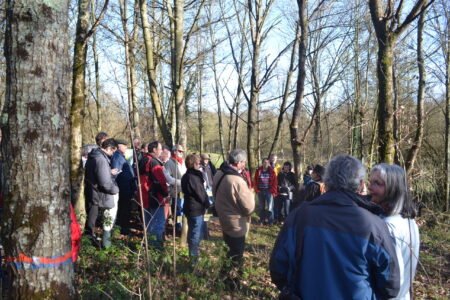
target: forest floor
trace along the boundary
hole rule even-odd
[[[225,261],[226,247],[221,238],[220,226],[217,220],[209,221],[210,240],[201,242],[200,250],[201,256],[197,264],[193,265],[189,261],[187,247],[179,247],[179,237],[177,240],[175,273],[173,259],[174,253],[173,242],[170,234],[163,251],[149,250],[150,265],[145,264],[145,255],[141,232],[135,230],[132,236],[122,236],[116,231],[113,236],[113,246],[107,249],[95,248],[88,239],[84,237],[76,271],[77,287],[82,299],[148,299],[148,273],[150,276],[152,299],[277,299],[277,289],[271,282],[268,267],[269,257],[280,226],[263,226],[252,224],[248,237],[241,284],[238,286],[227,284],[221,269]],[[414,291],[415,299],[449,299],[450,283],[450,244],[449,219],[444,215],[427,211],[417,220],[420,227],[421,241],[420,261],[414,283]]]

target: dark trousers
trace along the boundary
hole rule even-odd
[[[232,260],[232,262],[240,264],[242,260],[245,247],[245,235],[242,237],[232,237],[224,233],[223,234],[223,238],[225,242],[229,248],[229,250],[227,254],[230,259]]]
[[[223,264],[221,271],[222,274],[226,276],[225,282],[231,284],[232,284],[233,288],[236,288],[240,281],[240,279],[243,273],[243,256],[245,245],[245,235],[242,237],[232,237],[224,233],[223,234],[223,238],[225,242],[229,248],[227,255],[230,261]]]
[[[118,208],[117,219],[116,223],[121,227],[122,232],[128,232],[130,227],[131,209],[131,198],[129,197],[119,197]]]
[[[95,226],[98,215],[98,211],[99,209],[98,205],[94,204],[91,202],[92,203],[88,203],[88,213],[87,226],[86,224],[88,234],[93,235],[95,234]]]

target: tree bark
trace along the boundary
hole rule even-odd
[[[99,66],[99,60],[97,48],[97,39],[96,32],[94,32],[92,36],[92,49],[94,62],[95,76],[95,96],[97,115],[97,122],[96,126],[97,132],[101,132],[102,128],[101,124],[102,122],[102,109],[100,95],[100,82],[99,73],[100,75]],[[95,21],[95,17],[94,19],[95,13],[95,1],[91,1],[91,19],[93,24]]]
[[[91,0],[79,0],[78,5],[78,18],[75,36],[75,40],[72,71],[72,92],[70,118],[70,153],[71,157],[70,168],[71,190],[71,200],[77,215],[80,220],[82,225],[84,226],[86,216],[86,212],[83,187],[84,171],[82,167],[81,152],[83,140],[83,127],[85,115],[86,95],[86,84],[85,80],[86,70],[86,59],[88,47],[88,35],[91,18]]]
[[[139,0],[139,6],[140,10],[144,41],[145,46],[146,62],[146,69],[149,83],[151,100],[154,112],[163,138],[165,143],[170,147],[173,145],[172,135],[168,127],[163,113],[161,100],[158,93],[157,86],[156,77],[156,73],[153,50],[154,52],[153,42],[151,34],[150,29],[148,18],[148,14],[147,3],[145,0]]]
[[[213,47],[212,52],[212,66],[214,78],[215,87],[214,89],[217,106],[218,124],[219,135],[220,153],[222,157],[223,161],[225,161],[226,160],[224,148],[224,140],[223,136],[224,136],[223,126],[222,113],[220,97],[220,85],[218,76],[217,72],[216,53],[216,47]],[[214,45],[214,36],[212,28],[210,26],[210,37]]]
[[[69,1],[8,0],[5,44],[6,70],[6,92],[5,111],[8,115],[6,124],[2,124],[4,137],[2,149],[6,159],[4,195],[5,199],[2,232],[8,270],[11,277],[8,299],[75,299],[73,264],[71,259],[70,218],[69,214],[70,192],[70,160],[69,145],[70,79],[68,13]],[[48,264],[43,258],[59,258],[61,262],[58,267]],[[25,261],[24,256],[28,257],[32,262]]]
[[[280,135],[282,128],[284,116],[286,109],[287,100],[289,96],[292,76],[294,72],[295,64],[295,60],[297,52],[297,48],[299,43],[300,37],[300,27],[297,22],[296,31],[296,36],[292,48],[289,67],[284,88],[282,100],[280,108],[280,112],[278,116],[277,127],[275,133],[274,139],[271,146],[268,157],[270,157],[274,151],[276,146],[278,143]]]
[[[378,152],[379,156],[378,161],[389,163],[394,163],[395,148],[393,128],[393,63],[395,43],[398,38],[415,19],[420,15],[422,8],[426,6],[426,0],[417,0],[402,23],[399,19],[403,5],[399,5],[396,10],[391,7],[395,4],[389,1],[388,8],[384,8],[384,0],[369,0],[369,7],[374,28],[376,33],[378,44],[377,72],[378,84],[378,113],[377,117],[378,121]]]
[[[446,85],[446,98],[445,121],[445,175],[445,198],[446,212],[450,211],[450,21],[447,15],[447,31],[446,38],[447,42],[446,61],[446,77],[445,81]]]
[[[255,132],[258,120],[257,114],[260,90],[260,61],[261,48],[264,37],[264,24],[271,7],[273,0],[269,0],[263,4],[262,0],[247,0],[247,11],[250,23],[250,25],[252,48],[251,77],[250,82],[250,96],[248,100],[247,121],[247,154],[249,170],[252,175],[255,171],[258,164],[257,156],[258,146],[255,140]]]
[[[378,87],[378,103],[379,103],[377,116],[378,124],[378,146],[379,144],[378,153],[380,162],[393,163],[394,159],[395,149],[393,127],[393,51],[394,41],[390,38],[383,40],[379,39],[378,46],[379,46],[378,53],[377,67]]]
[[[175,143],[180,144],[186,149],[187,141],[186,119],[184,89],[184,71],[183,56],[184,42],[183,37],[184,15],[184,0],[174,0],[174,31],[173,35],[174,41],[174,48],[172,54],[172,90],[175,102],[176,124]]]
[[[293,153],[294,169],[298,182],[301,172],[301,156],[300,151],[301,145],[299,127],[301,108],[303,104],[306,74],[306,60],[307,56],[306,51],[308,47],[308,41],[309,29],[308,20],[306,12],[307,8],[307,0],[296,0],[299,8],[300,37],[299,48],[299,56],[298,71],[297,88],[294,103],[293,116],[290,125],[290,133],[291,145]]]
[[[204,133],[203,112],[203,65],[198,66],[198,82],[199,86],[198,97],[198,115],[199,135],[199,148],[200,154],[204,153]]]
[[[359,17],[358,13],[355,13],[355,21],[354,52],[354,98],[355,104],[353,115],[352,140],[352,155],[362,160],[363,156],[363,118],[361,92],[362,85],[361,84],[361,79],[359,57],[360,53],[359,40],[359,34],[360,30],[359,23]],[[358,0],[356,3],[356,11],[358,8],[360,4]]]
[[[135,38],[137,38],[137,28],[136,19],[134,19],[134,35],[130,39],[130,35],[128,31],[127,2],[126,0],[120,0],[119,3],[122,26],[124,33],[123,43],[124,43],[125,64],[127,83],[127,91],[129,112],[128,112],[130,124],[134,137],[139,137],[140,133],[138,125],[139,121],[139,117],[137,103],[136,73],[134,51],[134,43],[136,42]],[[135,3],[135,7],[136,13],[138,9],[137,0]]]
[[[414,142],[408,153],[407,159],[405,163],[406,171],[409,175],[413,168],[419,151],[421,147],[423,135],[424,127],[423,117],[424,107],[423,108],[426,79],[426,72],[425,67],[422,47],[423,41],[423,32],[426,12],[423,12],[419,18],[417,33],[417,59],[419,74],[419,80],[417,102],[417,127]]]

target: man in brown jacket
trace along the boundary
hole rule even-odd
[[[213,193],[215,200],[215,205],[222,229],[223,233],[223,239],[229,248],[228,257],[231,258],[235,265],[240,265],[242,261],[245,244],[245,239],[251,214],[254,210],[255,206],[254,194],[249,188],[247,184],[240,174],[246,163],[246,152],[241,149],[235,149],[230,152],[228,158],[228,162],[224,163],[213,178]]]

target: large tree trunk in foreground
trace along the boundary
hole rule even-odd
[[[8,116],[7,124],[2,124],[4,135],[3,150],[6,156],[5,176],[6,176],[4,216],[2,232],[11,283],[9,299],[75,299],[73,265],[71,261],[70,223],[69,208],[70,201],[69,146],[70,66],[69,56],[68,11],[69,1],[7,0],[7,20],[5,46],[5,55],[7,63],[7,85],[5,111]]]

